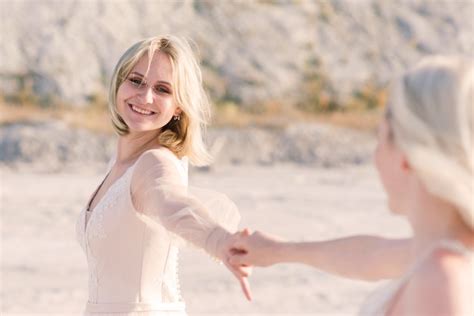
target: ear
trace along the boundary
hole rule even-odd
[[[401,161],[401,167],[404,172],[411,172],[412,170],[412,168],[410,163],[407,158],[404,154],[402,154]]]
[[[182,112],[181,108],[177,107],[174,113],[174,116],[178,116],[182,114]]]

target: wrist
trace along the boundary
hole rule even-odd
[[[205,251],[210,255],[222,261],[226,259],[226,247],[229,239],[231,235],[228,231],[221,227],[217,225],[211,232],[208,237],[206,241]]]
[[[302,243],[298,242],[292,242],[282,241],[278,242],[275,250],[275,254],[277,262],[283,263],[287,263],[302,262],[304,255],[301,250]]]
[[[273,265],[273,264],[284,263],[289,261],[289,257],[288,256],[290,248],[289,244],[291,243],[284,241],[272,241],[272,243],[270,247],[269,248],[268,255],[269,263]]]

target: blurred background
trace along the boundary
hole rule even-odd
[[[292,239],[323,239],[357,233],[375,233],[387,236],[407,236],[409,229],[404,221],[391,216],[386,209],[383,193],[371,164],[371,155],[376,142],[375,130],[386,100],[390,80],[425,56],[433,54],[457,54],[474,56],[474,0],[249,0],[245,1],[99,0],[0,0],[0,96],[1,248],[0,313],[7,315],[25,314],[72,315],[79,314],[86,299],[87,275],[85,259],[74,239],[74,225],[77,215],[103,176],[104,166],[115,149],[116,139],[107,113],[107,88],[113,68],[124,50],[142,38],[164,34],[181,35],[192,40],[200,60],[206,89],[213,103],[214,117],[206,139],[215,158],[215,163],[207,169],[191,169],[191,183],[219,189],[235,200],[242,213],[242,225],[271,232]],[[202,255],[184,251],[182,262],[183,293],[190,315],[352,315],[375,284],[339,279],[302,266],[283,265],[256,271],[253,277],[255,300],[252,304],[245,302],[231,276]]]

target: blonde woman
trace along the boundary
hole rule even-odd
[[[164,36],[145,39],[131,46],[118,61],[111,79],[109,95],[109,105],[113,126],[118,135],[117,150],[109,165],[106,175],[79,216],[76,227],[78,239],[86,255],[89,269],[89,296],[85,311],[85,315],[186,315],[184,304],[180,295],[177,273],[178,247],[184,242],[205,250],[208,254],[224,263],[238,279],[247,297],[249,293],[246,278],[250,272],[247,267],[232,267],[227,262],[229,245],[236,236],[230,233],[237,228],[239,215],[234,204],[223,195],[214,192],[190,188],[187,184],[187,161],[195,165],[205,165],[211,160],[203,142],[202,133],[209,116],[209,103],[202,86],[201,72],[187,40],[172,36]]]
[[[375,161],[382,182],[388,196],[388,206],[392,212],[406,216],[413,230],[413,237],[409,239],[393,240],[372,236],[353,236],[336,240],[303,243],[287,242],[260,232],[256,232],[235,242],[234,247],[239,250],[229,261],[234,264],[265,266],[282,262],[301,262],[329,272],[349,277],[367,279],[394,278],[390,284],[375,292],[362,307],[361,315],[474,315],[473,299],[474,293],[474,199],[473,185],[474,153],[473,143],[474,105],[474,66],[472,61],[460,58],[439,56],[428,58],[406,73],[395,83],[385,117],[380,125]]]

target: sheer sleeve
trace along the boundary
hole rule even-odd
[[[168,150],[163,148],[145,152],[136,163],[132,177],[131,185],[132,201],[139,216],[151,225],[160,225],[166,229],[174,241],[190,243],[197,247],[201,248],[214,257],[218,258],[218,249],[220,242],[236,230],[240,218],[237,208],[234,203],[223,194],[209,190],[189,187],[185,176],[180,171],[180,161]]]

